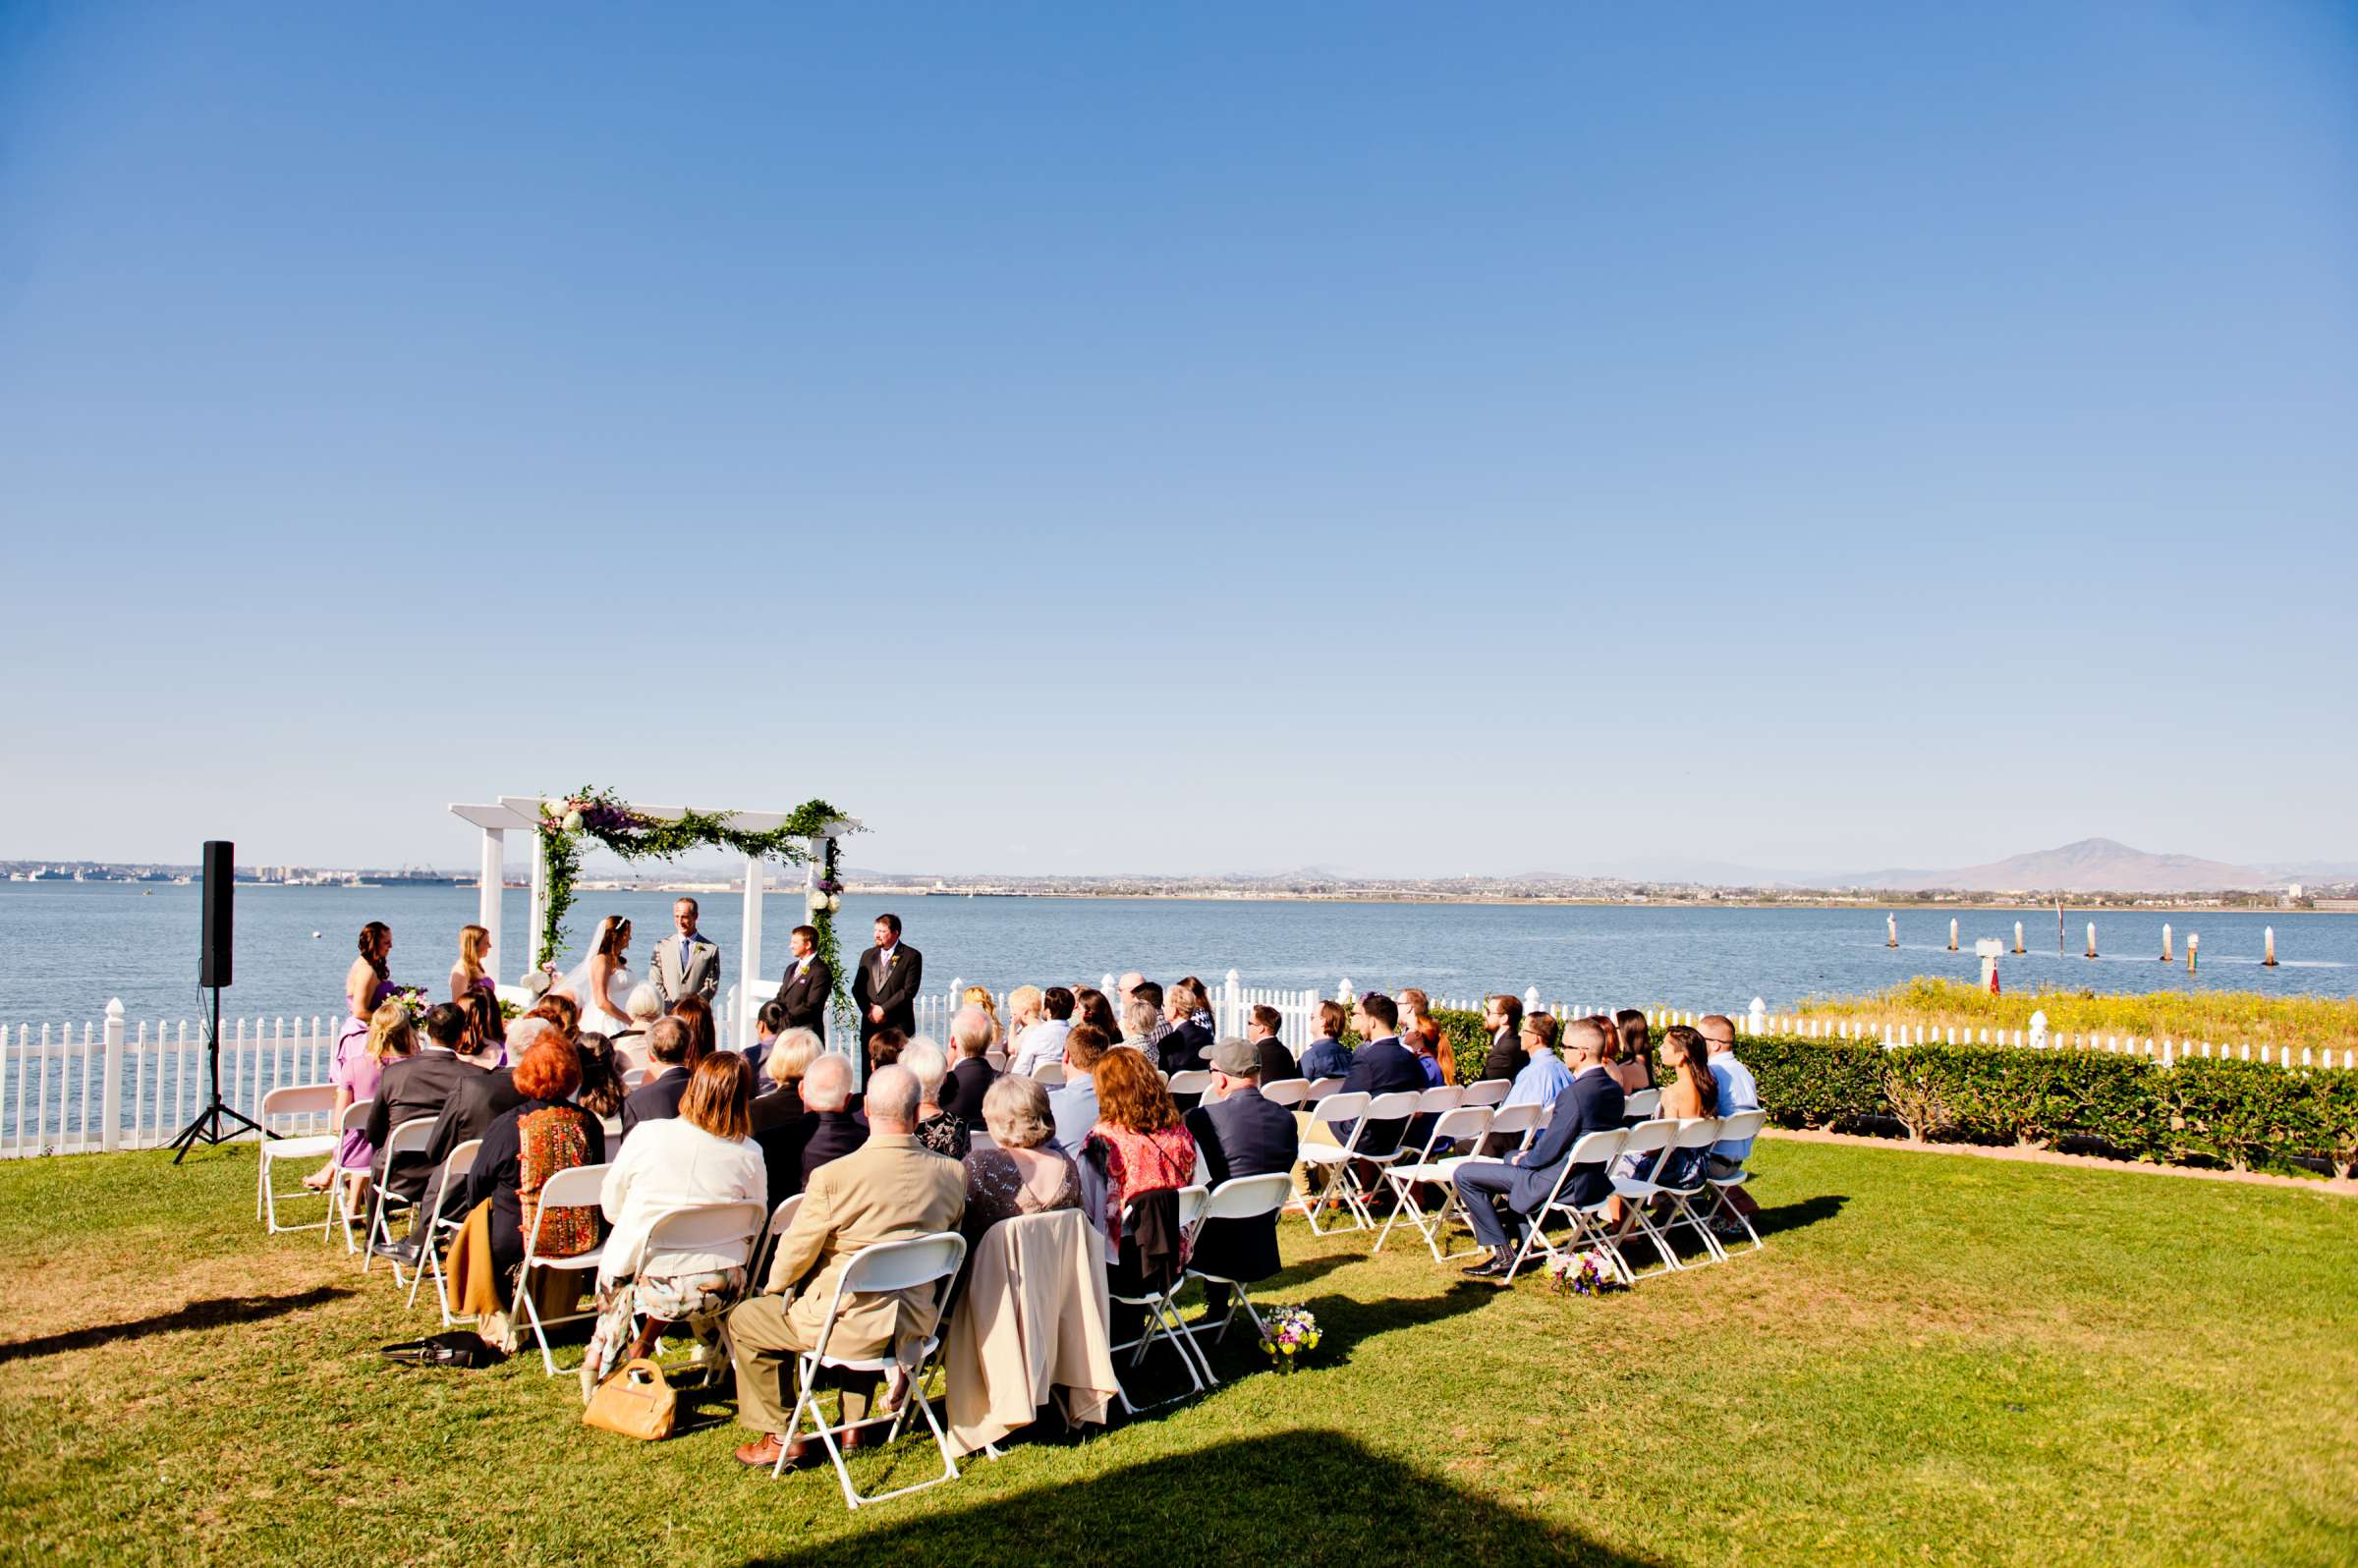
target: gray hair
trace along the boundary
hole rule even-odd
[[[865,1103],[872,1132],[878,1121],[913,1127],[920,1100],[920,1085],[916,1076],[906,1068],[896,1064],[889,1064],[877,1070],[870,1080],[866,1092]]]
[[[948,1060],[940,1045],[928,1036],[920,1035],[910,1040],[899,1055],[898,1064],[913,1073],[921,1088],[921,1102],[935,1098],[948,1071]]]
[[[807,1108],[815,1112],[842,1111],[848,1103],[851,1088],[851,1066],[845,1058],[830,1052],[820,1054],[812,1061],[802,1080],[801,1096]]]
[[[1029,1077],[1003,1076],[994,1081],[983,1096],[982,1119],[993,1141],[1003,1148],[1031,1148],[1048,1142],[1054,1131],[1048,1096],[1044,1087]]]
[[[662,1017],[664,1011],[661,995],[651,982],[642,981],[628,993],[625,1005],[626,1013],[632,1022],[645,1025]]]
[[[773,1084],[784,1085],[804,1077],[823,1047],[820,1037],[811,1029],[798,1028],[785,1031],[778,1036],[763,1062],[763,1072]]]
[[[1162,1010],[1150,1001],[1134,997],[1124,1008],[1122,1024],[1125,1039],[1140,1039],[1151,1035],[1162,1019]]]
[[[546,1018],[525,1017],[507,1026],[504,1042],[512,1064],[544,1034],[553,1031],[554,1025]]]
[[[987,1013],[980,1007],[971,1005],[961,1008],[953,1018],[949,1030],[951,1039],[962,1057],[978,1057],[983,1055],[996,1037],[996,1029]]]

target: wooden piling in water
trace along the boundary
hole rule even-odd
[[[2199,946],[2199,932],[2190,932],[2188,937],[2186,966],[2189,974],[2195,973],[2197,969]]]
[[[2166,964],[2173,960],[2172,941],[2172,925],[2168,923],[2164,923],[2162,933],[2162,949],[2159,960]]]
[[[2264,928],[2265,954],[2262,967],[2277,967],[2277,960],[2275,952],[2275,944],[2273,926]]]
[[[2018,955],[2024,954],[2026,950],[2024,944],[2024,929],[2022,922],[2018,921],[2014,924],[2014,935],[2013,952]]]
[[[2087,924],[2087,937],[2085,957],[2093,960],[2099,956],[2096,941],[2096,927],[2095,923],[2091,922]]]
[[[1952,917],[1948,945],[1948,950],[1952,952],[1958,951],[1959,921]]]
[[[1895,914],[1887,914],[1886,918],[1887,925],[1887,938],[1886,945],[1889,949],[1898,947]]]

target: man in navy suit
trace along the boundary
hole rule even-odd
[[[1255,1044],[1233,1036],[1217,1040],[1210,1051],[1213,1084],[1210,1097],[1185,1116],[1214,1187],[1235,1177],[1288,1173],[1298,1156],[1298,1132],[1292,1113],[1263,1098],[1258,1087],[1259,1053]],[[1192,1266],[1202,1272],[1247,1282],[1268,1277],[1281,1267],[1276,1237],[1277,1211],[1259,1218],[1205,1221],[1195,1243]],[[1226,1316],[1229,1288],[1206,1282],[1207,1301],[1211,1314]]]
[[[1624,1093],[1602,1065],[1605,1040],[1601,1027],[1585,1018],[1565,1025],[1560,1048],[1573,1073],[1571,1084],[1559,1093],[1545,1129],[1530,1148],[1504,1161],[1474,1160],[1458,1167],[1454,1186],[1478,1239],[1488,1249],[1488,1258],[1464,1271],[1473,1278],[1504,1278],[1530,1222],[1546,1202],[1575,1144],[1588,1133],[1621,1127],[1624,1114]],[[1575,1204],[1593,1204],[1611,1192],[1608,1168],[1602,1162],[1575,1167],[1563,1197]]]
[[[1355,1053],[1341,1092],[1377,1095],[1399,1092],[1422,1092],[1430,1086],[1418,1058],[1401,1043],[1397,1036],[1398,1010],[1392,997],[1372,991],[1360,999],[1354,1025],[1365,1042]],[[1408,1120],[1371,1121],[1359,1141],[1358,1151],[1378,1155],[1387,1154],[1396,1149]]]
[[[692,1047],[692,1038],[686,1022],[667,1016],[652,1023],[645,1036],[648,1054],[663,1070],[627,1096],[621,1111],[622,1137],[626,1139],[640,1122],[678,1117],[680,1104],[692,1076],[687,1060]]]

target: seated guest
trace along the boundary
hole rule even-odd
[[[1526,1063],[1511,1084],[1499,1107],[1529,1104],[1549,1112],[1563,1089],[1569,1086],[1572,1075],[1559,1058],[1555,1047],[1561,1027],[1554,1016],[1541,1011],[1521,1021],[1518,1052]],[[1480,1151],[1485,1157],[1502,1158],[1524,1142],[1520,1135],[1502,1133],[1487,1136]]]
[[[467,1017],[468,1027],[459,1050],[460,1055],[475,1065],[487,1069],[505,1067],[509,1060],[505,1042],[505,1025],[496,996],[491,989],[479,986],[471,989],[455,1003]]]
[[[1483,1071],[1484,1080],[1515,1080],[1528,1062],[1528,1056],[1520,1038],[1524,1007],[1521,998],[1508,994],[1496,994],[1486,999],[1485,1025],[1491,1038]]]
[[[1373,990],[1360,999],[1354,1024],[1365,1043],[1355,1052],[1341,1092],[1377,1095],[1400,1092],[1421,1092],[1431,1085],[1426,1070],[1398,1038],[1398,1009],[1392,998]],[[1380,1155],[1392,1152],[1398,1146],[1409,1120],[1372,1120],[1357,1145],[1363,1152]]]
[[[1153,1047],[1159,1069],[1168,1074],[1202,1069],[1204,1053],[1213,1042],[1213,1032],[1207,1021],[1207,998],[1191,980],[1183,980],[1171,987],[1163,1014],[1170,1027]]]
[[[982,1101],[995,1076],[986,1055],[995,1040],[997,1030],[988,1015],[977,1006],[962,1008],[951,1020],[950,1032],[954,1060],[941,1101],[944,1108],[964,1121],[970,1128],[982,1120]]]
[[[708,1000],[702,995],[693,993],[674,1001],[668,1016],[686,1024],[691,1032],[691,1049],[683,1064],[692,1069],[696,1063],[718,1049],[717,1023]]]
[[[996,1003],[988,987],[977,984],[969,984],[961,995],[961,1010],[968,1007],[978,1008],[992,1025],[993,1037],[989,1044],[997,1044],[1001,1037]]]
[[[751,1140],[752,1064],[739,1055],[722,1052],[706,1057],[696,1066],[675,1117],[652,1120],[624,1144],[604,1178],[600,1205],[610,1228],[596,1277],[597,1318],[581,1372],[585,1401],[622,1361],[651,1354],[666,1325],[684,1322],[702,1343],[716,1345],[719,1315],[743,1293],[748,1250],[646,1253],[652,1229],[664,1215],[700,1204],[766,1201],[767,1184],[762,1152]],[[645,1321],[634,1339],[630,1326],[635,1316]]]
[[[579,1082],[579,1054],[569,1039],[549,1033],[534,1040],[513,1067],[515,1087],[524,1098],[491,1122],[468,1177],[469,1216],[450,1252],[450,1273],[455,1310],[460,1316],[482,1315],[477,1330],[487,1341],[507,1347],[513,1338],[505,1316],[512,1310],[514,1285],[533,1226],[538,1224],[538,1256],[567,1259],[590,1251],[598,1243],[598,1209],[588,1205],[540,1210],[539,1194],[558,1171],[604,1162],[606,1139],[596,1120],[569,1099]],[[542,1304],[563,1313],[580,1297],[582,1274],[549,1270],[546,1279],[531,1282]]]
[[[1676,1075],[1663,1091],[1655,1119],[1690,1120],[1717,1115],[1717,1083],[1710,1068],[1706,1044],[1700,1032],[1685,1026],[1671,1026],[1663,1035],[1660,1050],[1663,1065]],[[1664,1186],[1683,1188],[1694,1184],[1710,1150],[1706,1148],[1627,1153],[1616,1161],[1613,1174],[1627,1179],[1648,1179]],[[1606,1224],[1618,1232],[1628,1217],[1628,1204],[1616,1193],[1606,1211]]]
[[[942,1087],[948,1076],[947,1058],[939,1045],[928,1036],[920,1036],[912,1039],[902,1053],[900,1064],[912,1073],[920,1083],[921,1098],[915,1136],[920,1146],[935,1153],[963,1161],[971,1145],[969,1125],[961,1118],[944,1110],[940,1102]]]
[[[646,1067],[646,1033],[663,1014],[661,995],[651,982],[642,981],[629,992],[625,1004],[627,1027],[609,1036],[618,1054],[634,1069]]]
[[[570,1038],[578,1032],[581,1020],[581,1009],[575,998],[566,991],[553,991],[539,997],[525,1016],[544,1018]]]
[[[437,1118],[426,1149],[430,1166],[438,1171],[451,1152],[463,1144],[482,1138],[492,1121],[523,1100],[523,1092],[515,1087],[513,1067],[499,1067],[460,1080]],[[441,1213],[455,1220],[464,1215],[463,1203],[467,1190],[462,1182],[438,1197]],[[533,1021],[533,1028],[526,1042],[540,1036],[543,1021]]]
[[[870,1124],[850,1108],[851,1065],[845,1058],[823,1050],[814,1058],[804,1076],[801,1092],[809,1120],[800,1154],[799,1177],[806,1192],[813,1175],[820,1168],[859,1149],[870,1138]],[[914,1113],[909,1131],[914,1136]]]
[[[1258,1067],[1257,1080],[1263,1084],[1302,1078],[1303,1074],[1292,1052],[1286,1048],[1279,1036],[1283,1016],[1274,1008],[1263,1004],[1251,1009],[1246,1026],[1246,1038],[1256,1049]]]
[[[455,1049],[465,1033],[465,1017],[456,1006],[445,1002],[426,1011],[426,1041],[416,1054],[388,1058],[366,1119],[365,1139],[377,1155],[372,1178],[381,1190],[411,1205],[419,1203],[434,1167],[421,1148],[404,1153],[386,1169],[385,1147],[392,1130],[416,1119],[436,1120],[457,1087],[482,1071],[459,1059]],[[380,1253],[406,1262],[416,1256],[414,1240],[378,1244]],[[376,1036],[376,1020],[371,1016],[371,1039]]]
[[[622,1138],[626,1140],[642,1121],[675,1117],[691,1077],[694,1035],[690,1023],[675,1014],[656,1021],[646,1036],[647,1052],[657,1075],[630,1092],[621,1109]]]
[[[819,1036],[812,1030],[796,1027],[783,1031],[763,1064],[760,1092],[752,1100],[749,1114],[752,1136],[763,1154],[770,1207],[801,1191],[801,1156],[814,1121],[806,1110],[799,1091],[809,1068],[823,1048]]]
[[[1080,1161],[1094,1181],[1085,1180],[1085,1190],[1102,1188],[1102,1204],[1095,1214],[1107,1239],[1109,1280],[1119,1294],[1142,1294],[1173,1283],[1188,1260],[1188,1239],[1177,1226],[1177,1192],[1193,1183],[1199,1159],[1197,1146],[1152,1062],[1142,1050],[1114,1049],[1103,1051],[1094,1072],[1098,1117],[1084,1144]],[[1168,1201],[1148,1204],[1135,1215],[1128,1214],[1132,1204],[1160,1194]],[[1127,1338],[1131,1327],[1117,1323],[1114,1338]]]
[[[623,1080],[624,1064],[608,1037],[595,1032],[584,1032],[576,1040],[581,1062],[582,1081],[574,1096],[576,1103],[603,1121],[620,1117],[630,1094]]]
[[[1457,1081],[1453,1047],[1439,1024],[1432,1017],[1430,999],[1422,989],[1403,988],[1399,998],[1403,1013],[1401,1032],[1402,1039],[1426,1066],[1431,1088],[1452,1085]]]
[[[1715,1083],[1717,1114],[1724,1117],[1761,1108],[1753,1073],[1735,1055],[1736,1028],[1727,1016],[1713,1014],[1702,1019],[1699,1028],[1709,1046],[1709,1066]],[[1711,1147],[1707,1174],[1713,1179],[1724,1179],[1742,1171],[1751,1151],[1754,1139],[1725,1139]],[[1741,1185],[1721,1189],[1729,1204],[1747,1217],[1759,1214],[1759,1204]],[[1722,1234],[1741,1236],[1744,1230],[1733,1218],[1721,1217],[1714,1225]]]
[[[1081,986],[1074,989],[1075,1001],[1074,1024],[1086,1023],[1099,1030],[1107,1036],[1109,1042],[1118,1036],[1118,1025],[1112,1005],[1104,993],[1095,987]]]
[[[390,999],[373,1009],[363,1032],[339,1037],[330,1077],[335,1087],[332,1125],[342,1129],[344,1114],[356,1103],[376,1099],[386,1063],[415,1053],[415,1035],[406,1006]],[[306,1177],[305,1185],[315,1192],[328,1189],[341,1173],[356,1186],[351,1196],[357,1199],[375,1163],[376,1148],[364,1129],[343,1129],[337,1148],[318,1170]]]
[[[1632,1009],[1623,1009],[1613,1015],[1604,1061],[1605,1069],[1623,1089],[1625,1094],[1656,1087],[1650,1030],[1645,1013]]]
[[[1044,994],[1039,986],[1025,985],[1011,989],[1006,998],[1008,1013],[1002,1040],[1002,1063],[1012,1063],[1018,1041],[1025,1031],[1044,1017]]]
[[[1259,1089],[1260,1051],[1246,1040],[1230,1038],[1215,1042],[1210,1057],[1214,1088],[1205,1103],[1187,1114],[1186,1124],[1202,1154],[1212,1188],[1237,1177],[1290,1172],[1298,1156],[1298,1133],[1292,1113],[1263,1098]],[[1196,1238],[1194,1266],[1204,1272],[1250,1283],[1275,1273],[1280,1266],[1276,1237],[1277,1215],[1276,1210],[1254,1219],[1206,1220]],[[1226,1285],[1206,1284],[1207,1303],[1211,1316],[1226,1316],[1230,1292]]]
[[[1063,1057],[1066,1080],[1049,1094],[1057,1147],[1077,1161],[1088,1136],[1098,1120],[1099,1110],[1095,1075],[1109,1047],[1100,1031],[1084,1024],[1066,1035]]]
[[[1453,1183],[1477,1237],[1488,1250],[1488,1258],[1464,1271],[1473,1278],[1504,1278],[1533,1215],[1545,1204],[1576,1143],[1584,1134],[1621,1127],[1625,1097],[1618,1084],[1603,1070],[1604,1035],[1591,1020],[1574,1021],[1564,1032],[1564,1049],[1571,1060],[1572,1084],[1558,1096],[1547,1124],[1534,1146],[1503,1161],[1477,1159],[1459,1165]],[[1575,1204],[1590,1204],[1611,1193],[1609,1174],[1602,1161],[1576,1168],[1563,1196]]]
[[[1062,1060],[1065,1037],[1071,1027],[1076,1001],[1072,991],[1062,986],[1051,986],[1041,992],[1039,1020],[1028,1026],[1010,1044],[1008,1072],[1018,1076],[1030,1076],[1039,1066]]]
[[[1130,1001],[1144,1003],[1151,1008],[1154,1022],[1144,1035],[1126,1034],[1120,1043],[1132,1045],[1159,1058],[1159,1045],[1173,1027],[1164,1016],[1166,999],[1164,989],[1159,982],[1142,980],[1130,988]],[[1130,1015],[1125,1010],[1125,1023]]]
[[[1327,1078],[1345,1078],[1350,1071],[1354,1053],[1339,1041],[1347,1021],[1346,1011],[1341,1003],[1325,999],[1319,1004],[1318,1015],[1319,1036],[1303,1049],[1299,1061],[1301,1076],[1314,1082]]]
[[[758,1074],[762,1062],[773,1047],[777,1036],[786,1027],[786,1008],[773,1000],[762,1005],[758,1014],[756,1026],[757,1039],[743,1054],[750,1065],[755,1068]]]
[[[1160,1003],[1150,1000],[1144,996],[1134,996],[1126,1006],[1118,1037],[1109,1036],[1109,1042],[1143,1050],[1151,1057],[1157,1054],[1152,1042],[1158,1030],[1166,1034],[1168,1027],[1162,1019]]]
[[[975,1149],[965,1157],[966,1206],[961,1225],[971,1253],[991,1226],[1007,1218],[1080,1206],[1083,1195],[1075,1162],[1053,1144],[1054,1126],[1046,1088],[1028,1078],[1008,1076],[994,1081],[983,1096],[983,1122],[997,1148]]]
[[[867,1040],[867,1052],[870,1074],[882,1067],[895,1064],[899,1059],[909,1040],[908,1034],[896,1028],[884,1027],[875,1031]]]
[[[866,1097],[874,1134],[864,1147],[818,1170],[779,1246],[761,1294],[740,1304],[728,1316],[741,1422],[760,1434],[735,1455],[750,1468],[804,1464],[824,1449],[801,1440],[788,1445],[785,1432],[797,1398],[799,1355],[815,1348],[847,1260],[866,1247],[958,1228],[964,1212],[965,1172],[960,1165],[921,1148],[913,1138],[919,1088],[912,1075],[896,1064],[876,1073]],[[937,1292],[929,1285],[895,1295],[850,1298],[828,1343],[829,1353],[852,1359],[877,1357],[933,1332]],[[872,1376],[847,1381],[841,1392],[843,1420],[856,1425],[866,1416],[873,1389]],[[831,1062],[848,1090],[848,1066],[837,1056],[821,1055],[806,1076],[806,1092],[814,1095]]]

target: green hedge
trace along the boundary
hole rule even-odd
[[[2358,1175],[2358,1071],[2283,1067],[2232,1060],[2195,1060],[2164,1068],[2145,1058],[2076,1050],[1923,1045],[1887,1051],[1879,1042],[1745,1036],[1737,1052],[1754,1074],[1763,1105],[1778,1126],[1880,1134],[1896,1124],[1910,1139],[2049,1148],[2067,1143],[2099,1145],[2121,1158],[2170,1163],[2218,1164],[2238,1169],[2299,1157],[2330,1162],[2342,1175]],[[1434,1015],[1452,1043],[1460,1084],[1478,1078],[1488,1041],[1477,1014],[1444,1010]]]

